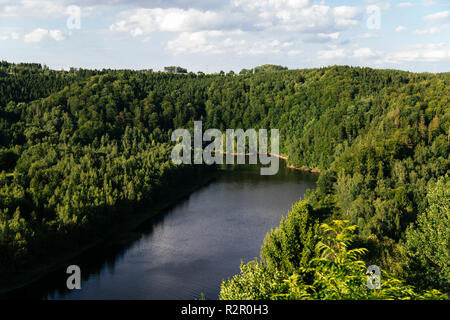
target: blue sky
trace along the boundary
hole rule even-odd
[[[233,70],[237,72],[242,69],[268,63],[284,65],[290,68],[306,68],[340,64],[409,70],[419,72],[450,72],[450,0],[387,1],[367,0],[324,1],[304,0],[149,0],[82,0],[76,1],[58,0],[0,0],[0,59],[12,62],[39,62],[55,69],[75,67],[92,68],[124,68],[161,70],[168,65],[177,65],[185,67],[190,71],[216,72]]]

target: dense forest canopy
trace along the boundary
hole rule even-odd
[[[450,125],[450,73],[432,74],[342,66],[288,71],[283,67],[267,65],[239,75],[174,74],[150,71],[72,69],[68,71],[54,71],[37,64],[14,64],[0,62],[0,277],[21,270],[58,252],[84,244],[120,218],[120,212],[129,212],[145,203],[156,203],[175,190],[178,181],[201,174],[205,167],[175,166],[170,161],[170,133],[177,128],[192,128],[194,120],[202,120],[205,128],[280,129],[280,150],[293,166],[319,169],[321,173],[315,190],[309,192],[306,199],[313,213],[322,219],[345,219],[359,227],[355,239],[370,249],[364,258],[409,281],[423,272],[420,288],[446,290],[448,285],[449,209],[449,193],[434,190],[448,185]],[[297,262],[278,263],[278,268],[293,271],[314,249],[305,250],[299,243]],[[425,239],[432,227],[444,231],[435,235],[438,248],[427,248]],[[261,255],[277,254],[279,248],[266,249]],[[431,206],[437,200],[441,205]]]

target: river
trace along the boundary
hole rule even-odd
[[[315,187],[315,176],[286,168],[284,161],[280,161],[280,170],[276,176],[260,176],[259,167],[246,165],[222,168],[217,178],[157,216],[149,220],[133,231],[115,237],[81,255],[72,262],[80,266],[82,274],[81,290],[69,291],[66,287],[66,280],[68,276],[63,269],[54,272],[31,285],[14,293],[15,298],[53,299],[197,299],[203,294],[208,299],[217,299],[222,280],[230,277],[238,273],[241,260],[247,262],[259,256],[259,252],[265,236],[273,228],[279,225],[281,217],[286,215],[292,204],[304,196],[307,189]]]

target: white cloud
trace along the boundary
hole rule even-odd
[[[15,31],[1,31],[0,34],[0,40],[18,40],[20,37],[20,33]]]
[[[176,8],[164,9],[159,8],[155,9],[141,9],[143,8],[123,12],[120,16],[120,20],[110,26],[110,31],[129,32],[134,36],[152,33],[156,31],[183,32],[217,29],[223,26],[226,22],[225,17],[213,11],[201,11],[194,9],[185,10]]]
[[[439,5],[440,4],[439,1],[431,0],[423,0],[422,3],[422,5],[427,7]]]
[[[328,33],[330,34],[324,33],[318,33],[317,36],[320,39],[328,39],[337,40],[339,38],[340,32],[335,32],[333,33]]]
[[[426,15],[424,18],[424,20],[431,22],[442,22],[449,21],[450,19],[450,11],[442,11],[444,12],[440,12],[432,14]]]
[[[65,19],[68,15],[67,10],[69,6],[74,4],[74,2],[70,0],[61,0],[57,1],[43,0],[4,0],[0,2],[0,17],[16,17],[20,18],[27,17],[36,17],[40,18],[44,17],[61,18]],[[85,6],[80,8],[83,16],[87,16],[94,10],[94,6]],[[83,4],[87,5],[89,1],[85,1],[79,5]],[[93,0],[91,4],[95,4]]]
[[[305,42],[319,42],[338,41],[341,31],[356,27],[362,18],[363,10],[357,7],[345,6],[332,7],[322,4],[316,4],[306,0],[231,0],[231,5],[222,7],[217,11],[194,9],[168,8],[159,8],[149,9],[141,8],[122,12],[114,23],[108,28],[113,32],[126,32],[134,37],[141,36],[145,37],[154,32],[169,32],[178,33],[175,38],[167,42],[166,50],[174,55],[189,54],[222,54],[251,55],[278,54],[297,55],[301,51],[293,47],[292,40],[285,41],[281,38],[289,39],[300,36]],[[254,35],[258,38],[265,34],[275,34],[278,40],[265,40],[251,39]]]
[[[18,40],[20,38],[20,34],[17,32],[11,32],[11,39],[16,40]]]
[[[416,35],[430,35],[437,34],[445,30],[449,30],[450,28],[450,11],[441,11],[443,12],[439,12],[432,14],[427,15],[423,18],[430,26],[431,27],[424,29],[418,29],[413,33]]]
[[[400,3],[399,3],[395,6],[398,8],[408,8],[414,5],[410,2],[402,2]]]
[[[339,60],[355,58],[360,59],[370,59],[378,57],[381,53],[373,51],[371,48],[366,47],[362,48],[357,48],[353,49],[349,48],[345,48],[334,46],[330,46],[330,49],[324,50],[318,50],[318,58],[322,60]]]
[[[359,49],[355,49],[353,53],[353,57],[363,59],[372,58],[377,56],[377,55],[372,49],[368,48],[357,48]]]
[[[254,31],[293,32],[298,31],[308,33],[332,33],[351,28],[357,26],[362,18],[362,8],[347,6],[330,7],[326,5],[313,4],[306,0],[232,0],[230,6],[221,8],[216,11],[208,10],[172,8],[165,9],[161,8],[148,9],[142,8],[122,12],[115,23],[110,26],[110,31],[128,32],[133,36],[143,35],[158,31],[181,32],[190,32],[240,29],[244,31]]]
[[[265,41],[250,41],[241,37],[244,33],[239,30],[231,31],[211,31],[183,32],[174,39],[169,41],[166,49],[174,55],[187,54],[196,54],[200,53],[207,54],[220,54],[231,53],[239,55],[250,55],[277,54],[285,52],[289,48],[293,46],[293,42],[284,42],[279,40]],[[295,48],[286,52],[293,54]],[[234,40],[233,37],[238,36]]]
[[[442,29],[438,27],[430,27],[432,28],[424,29],[418,29],[414,31],[414,34],[417,35],[429,35],[436,34],[442,31]]]
[[[49,33],[48,30],[39,28],[29,33],[24,36],[24,41],[27,42],[38,42],[42,41],[45,37],[47,37]]]
[[[361,17],[362,13],[361,9],[357,7],[344,6],[341,6],[333,8],[333,13],[335,18],[336,26],[340,28],[345,28],[357,26],[359,23],[359,18]]]
[[[373,33],[364,33],[362,34],[361,34],[357,36],[356,37],[356,38],[361,39],[370,39],[379,38],[380,36],[379,34]]]
[[[435,62],[450,61],[450,43],[426,43],[412,46],[387,55],[382,61],[386,63],[395,64],[407,62]]]
[[[372,61],[377,64],[397,65],[406,63],[439,62],[450,61],[450,43],[444,43],[428,43],[410,46],[391,52],[387,52],[377,51],[367,47],[354,49],[335,46],[331,46],[326,50],[320,50],[317,57],[321,60],[351,61],[352,58],[361,59],[365,61]]]
[[[298,55],[302,54],[302,50],[290,50],[286,53],[291,56]]]
[[[62,31],[58,30],[50,30],[49,33],[50,38],[51,38],[56,41],[61,41],[65,39],[65,37]]]
[[[397,26],[395,30],[397,32],[401,32],[406,30],[406,27],[404,26]]]
[[[183,32],[176,38],[174,40],[168,41],[167,48],[172,54],[200,53],[219,54],[224,53],[227,48],[232,48],[235,46],[245,45],[245,40],[236,41],[229,38],[230,34],[220,31],[200,31],[198,32]]]
[[[312,5],[303,7],[297,10],[289,6],[276,8],[265,12],[261,16],[265,17],[264,21],[258,25],[267,26],[268,29],[272,29],[286,31],[299,31],[308,33],[329,33],[335,31],[348,29],[357,26],[361,18],[361,11],[358,7],[343,6],[332,8],[325,5]],[[274,14],[270,12],[275,12]]]
[[[24,36],[24,41],[27,42],[35,43],[40,42],[47,39],[52,39],[56,41],[61,41],[65,39],[65,37],[62,31],[58,30],[50,30],[39,28],[38,28]]]
[[[293,10],[300,9],[310,6],[310,0],[232,0],[231,2],[233,6],[243,8],[247,10],[264,9],[262,10],[273,9],[288,9],[288,8]]]
[[[375,6],[379,8],[381,10],[390,10],[391,8],[391,3],[388,1],[382,2],[384,1],[376,0],[365,0],[363,1],[372,5],[369,6]]]
[[[351,55],[348,49],[333,47],[329,48],[331,49],[325,50],[319,50],[317,55],[318,59],[322,60],[341,59],[347,58]]]
[[[13,17],[36,16],[57,16],[64,12],[64,8],[60,2],[54,1],[46,1],[21,0],[17,1],[6,1],[2,8],[0,8],[0,16],[5,17]]]

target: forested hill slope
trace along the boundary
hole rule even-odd
[[[52,253],[88,241],[89,236],[115,220],[120,208],[132,208],[143,202],[155,202],[185,175],[196,174],[191,167],[176,167],[169,162],[171,130],[182,127],[192,128],[194,120],[203,120],[205,128],[276,128],[280,130],[281,152],[288,155],[290,164],[321,169],[317,190],[308,195],[308,201],[316,208],[338,217],[347,217],[360,226],[361,236],[379,243],[397,243],[402,237],[406,228],[426,206],[426,189],[449,171],[450,74],[418,74],[392,70],[378,70],[340,66],[317,69],[272,71],[235,76],[154,73],[150,71],[117,70],[58,72],[32,66],[5,66],[3,62],[0,77],[0,175],[0,270],[13,270],[41,258],[42,246]]]
[[[85,79],[93,75],[104,73],[107,71],[88,70],[82,69],[66,71],[59,71],[51,70],[47,67],[40,64],[34,63],[11,64],[5,61],[0,61],[0,105],[5,106],[9,101],[20,102],[27,102],[47,96],[62,89],[67,85],[79,80]]]

